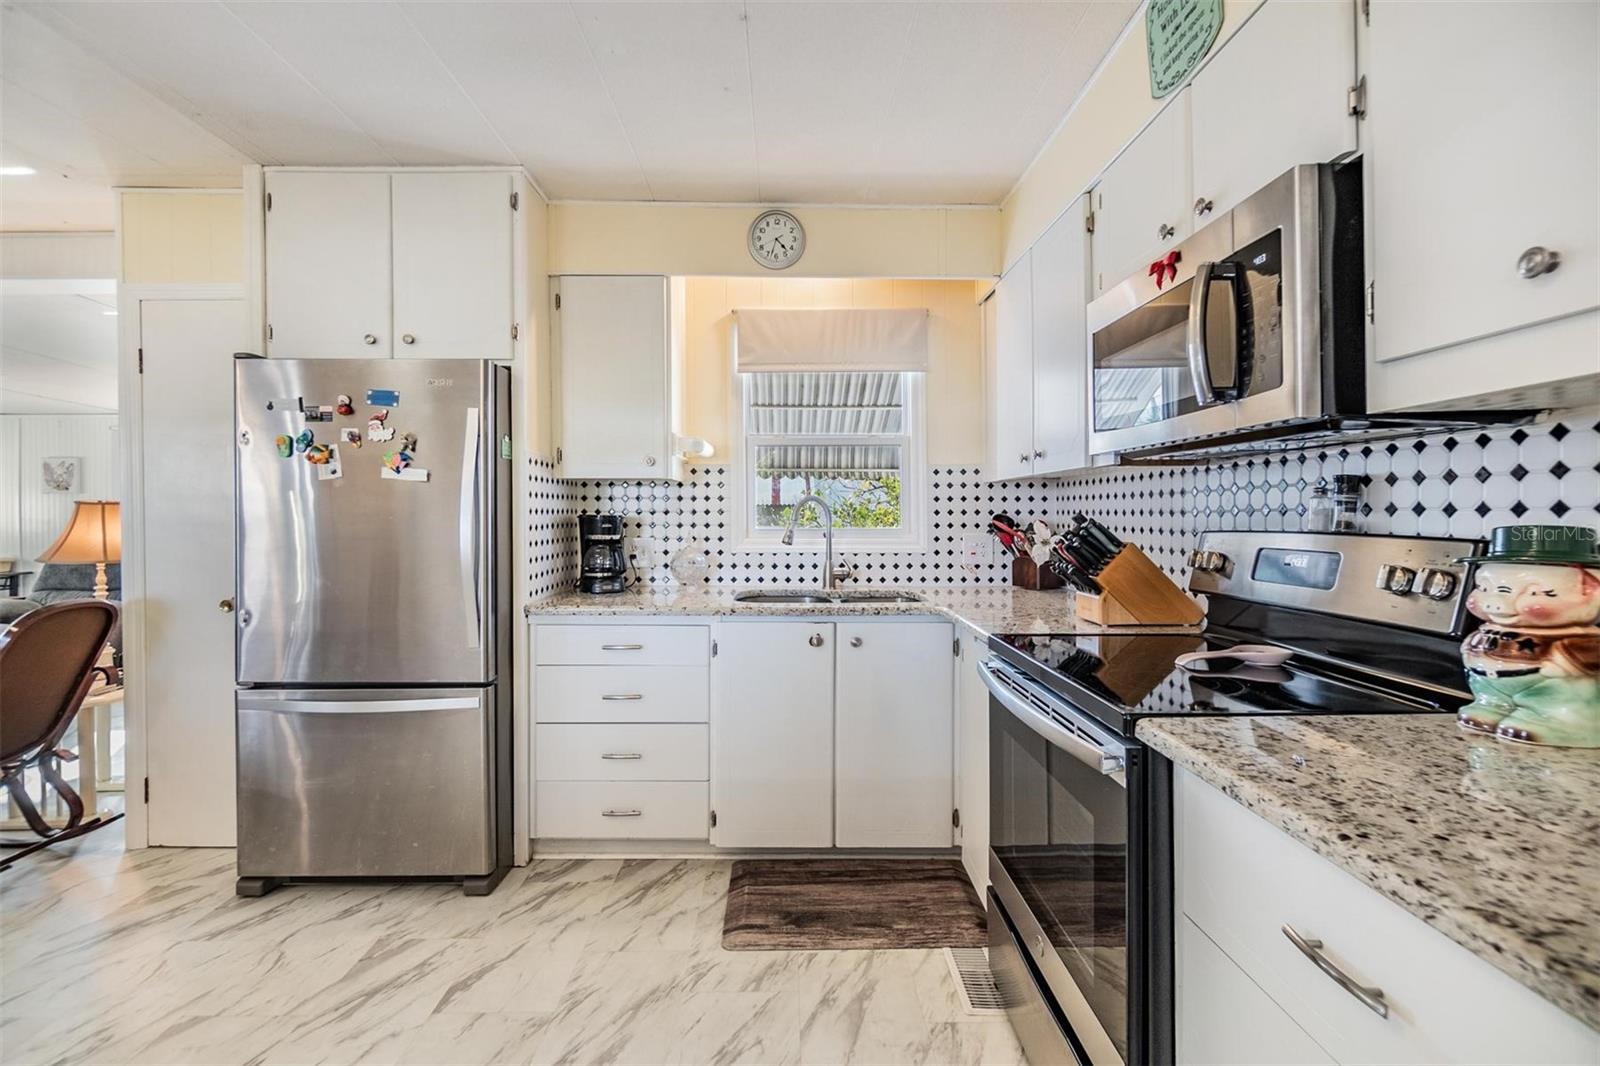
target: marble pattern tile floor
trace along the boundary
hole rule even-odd
[[[966,1015],[941,951],[725,952],[719,944],[730,862],[708,860],[543,860],[511,873],[493,896],[469,899],[447,885],[295,885],[254,901],[234,897],[232,851],[212,849],[125,850],[108,831],[37,856],[0,876],[0,1059],[7,1063],[284,1063],[1021,1063],[1022,1054],[1004,1018]]]

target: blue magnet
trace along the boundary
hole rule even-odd
[[[383,389],[369,389],[366,393],[366,402],[368,406],[385,407],[397,406],[400,402],[400,397],[398,391]]]
[[[303,453],[307,451],[314,442],[314,436],[311,430],[303,430],[295,439],[295,449],[299,452]]]

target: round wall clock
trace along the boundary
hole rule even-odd
[[[752,222],[748,232],[748,248],[753,259],[762,266],[775,271],[790,267],[799,260],[805,250],[805,234],[800,222],[795,216],[787,211],[774,209],[762,212]]]

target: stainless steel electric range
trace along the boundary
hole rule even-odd
[[[1135,738],[1136,722],[1151,716],[1453,713],[1467,699],[1458,644],[1474,623],[1465,612],[1467,568],[1454,560],[1482,553],[1479,541],[1326,534],[1207,532],[1191,558],[1190,590],[1208,598],[1207,626],[1203,634],[1114,633],[992,636],[981,672],[990,691],[990,959],[1014,1025],[1032,1063],[1170,1063],[1173,1059],[1171,765]],[[1265,645],[1287,660],[1276,666],[1242,661],[1245,645]],[[1179,655],[1230,651],[1241,657],[1212,657],[1192,669],[1174,665]]]

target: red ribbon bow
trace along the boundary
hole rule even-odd
[[[1181,252],[1175,249],[1167,254],[1164,258],[1152,262],[1146,274],[1155,278],[1158,290],[1162,288],[1166,281],[1175,280],[1177,271],[1176,266],[1181,259]]]

